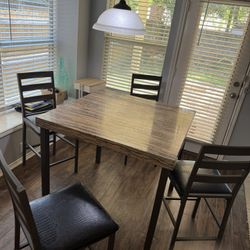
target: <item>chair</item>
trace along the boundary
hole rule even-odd
[[[135,96],[151,100],[159,101],[159,96],[162,79],[162,77],[160,76],[147,75],[139,74],[132,74],[131,88],[130,93],[133,96]],[[124,159],[124,165],[127,165],[128,156],[126,155]],[[151,92],[150,94],[147,92]]]
[[[227,221],[235,198],[241,186],[248,174],[250,169],[250,147],[221,146],[215,145],[203,145],[201,148],[196,161],[178,160],[174,169],[170,174],[171,185],[173,185],[177,192],[179,199],[168,195],[163,201],[167,211],[174,226],[174,230],[170,244],[170,249],[173,249],[176,241],[180,240],[221,240],[223,236]],[[219,229],[217,236],[213,237],[177,237],[185,206],[187,201],[190,200],[195,201],[195,204],[191,218],[195,219],[196,213],[202,198],[204,199]],[[207,199],[208,198],[223,198],[226,202],[226,206],[222,220],[219,221]],[[180,207],[176,220],[174,217],[168,204],[169,200],[180,200]],[[213,155],[216,156],[227,156],[231,160],[216,160],[210,157]],[[238,158],[244,156],[243,160]],[[245,160],[247,156],[249,160]]]
[[[157,101],[159,100],[159,96],[162,79],[162,77],[161,76],[157,76],[140,74],[132,74],[131,88],[130,93],[133,96],[135,96],[143,98]]]
[[[0,151],[0,164],[13,204],[15,219],[15,250],[24,248],[29,245],[34,250],[47,250],[58,249],[63,250],[76,249],[88,246],[109,236],[108,249],[111,250],[114,246],[115,234],[119,227],[118,226],[95,198],[79,183],[77,183],[59,191],[29,202],[25,189],[13,173],[8,167]],[[28,243],[20,245],[20,228],[22,228]]]
[[[158,101],[161,86],[162,78],[161,76],[157,76],[140,74],[132,74],[131,86],[130,95],[147,99]],[[101,152],[102,148],[99,146],[97,146],[96,151],[96,163],[100,163],[101,156]],[[124,165],[127,165],[127,158],[128,160],[127,154],[124,159]]]
[[[23,166],[26,162],[26,149],[29,148],[39,157],[41,157],[39,152],[35,148],[36,146],[40,146],[40,144],[36,145],[32,145],[27,142],[26,135],[27,131],[27,127],[29,127],[40,137],[40,128],[36,126],[35,122],[37,114],[41,114],[50,110],[56,108],[55,89],[53,71],[47,71],[45,72],[38,72],[18,73],[17,75],[20,95],[22,111],[23,121]],[[72,157],[66,158],[51,164],[53,166],[71,159],[75,159],[74,172],[77,173],[78,171],[78,157],[79,143],[77,139],[74,144],[65,138],[59,135],[54,132],[50,132],[51,137],[53,137],[52,141],[53,143],[53,154],[55,154],[56,148],[56,136],[62,140],[70,145],[75,148],[75,155]],[[32,110],[31,112],[28,108],[32,105],[36,104],[37,102],[42,103],[41,108]],[[34,94],[31,96],[30,94]]]

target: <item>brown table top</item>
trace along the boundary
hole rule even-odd
[[[107,147],[141,159],[147,160],[157,165],[172,169],[177,158],[178,152],[191,125],[194,116],[194,112],[173,107],[153,101],[131,96],[129,94],[107,89],[88,95],[71,103],[60,105],[55,109],[38,116],[36,122],[38,126],[75,138],[101,146]]]

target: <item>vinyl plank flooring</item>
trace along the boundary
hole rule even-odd
[[[73,162],[67,162],[51,168],[51,190],[54,191],[66,186],[77,181],[81,181],[96,197],[117,222],[120,226],[116,239],[115,249],[120,250],[138,250],[143,249],[144,242],[151,212],[158,179],[160,173],[160,169],[138,160],[129,157],[128,166],[123,166],[124,155],[113,152],[104,148],[103,151],[101,164],[98,166],[94,164],[95,156],[95,146],[83,143],[80,144],[79,167],[79,174],[73,174]],[[241,190],[233,207],[223,240],[219,245],[212,241],[180,242],[176,243],[175,250],[213,250],[217,249],[224,250],[245,250],[250,249],[249,244],[244,190]],[[217,229],[208,210],[205,205],[205,202],[201,202],[195,221],[191,221],[191,212],[193,207],[193,203],[189,202],[185,211],[180,231],[180,235],[207,234],[212,235],[216,234]],[[4,183],[0,178],[0,249],[7,250],[13,249],[14,231],[13,211],[9,196]],[[40,168],[39,160],[33,156],[27,163],[25,167],[19,166],[14,172],[26,188],[29,196],[30,200],[40,197],[41,193]],[[173,229],[171,223],[164,206],[162,206],[153,243],[152,250],[163,250],[167,248]],[[57,149],[57,155],[54,159],[71,155],[73,153],[70,147],[68,147],[59,142]],[[219,215],[221,215],[224,207],[224,203],[220,201],[211,200],[213,206]],[[91,247],[95,250],[99,250],[106,249],[107,240],[104,240]],[[178,207],[178,202],[172,202],[170,207],[176,212]]]

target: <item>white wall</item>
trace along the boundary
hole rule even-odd
[[[61,0],[57,2],[57,54],[58,58],[63,58],[65,66],[66,71],[69,79],[67,88],[70,96],[74,96],[75,92],[73,88],[73,84],[75,80],[87,76],[87,69],[88,47],[89,14],[90,10],[90,0]]]
[[[0,149],[2,152],[8,164],[10,164],[14,162],[22,157],[22,128],[0,138]],[[41,141],[40,140],[39,136],[34,133],[30,128],[27,128],[27,142],[33,145],[37,144]],[[28,153],[31,150],[27,150]]]
[[[77,59],[77,70],[76,75],[78,80],[79,79],[87,76],[88,59],[89,43],[88,45],[89,29],[90,9],[90,1],[88,0],[79,0],[78,19],[78,30]]]
[[[69,85],[70,95],[73,96],[74,92],[72,85],[75,80],[86,77],[93,77],[100,78],[102,71],[102,62],[104,47],[104,33],[92,29],[93,24],[96,22],[99,16],[106,8],[107,0],[98,0],[58,0],[57,13],[57,52],[58,58],[63,58],[64,60],[66,71],[69,76]]]
[[[20,143],[22,142],[22,130],[20,129],[12,133],[1,138],[0,139],[0,149],[2,152],[8,164],[9,164],[15,161],[20,157],[21,157]]]
[[[88,65],[88,76],[96,78],[101,78],[102,70],[103,57],[104,45],[104,32],[97,31],[92,29],[93,24],[95,23],[100,15],[106,8],[107,1],[105,0],[99,1],[101,0],[91,0],[90,11],[90,15],[89,36],[89,44]]]

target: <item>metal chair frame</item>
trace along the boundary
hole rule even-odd
[[[35,149],[41,144],[32,145],[27,142],[27,126],[29,126],[36,134],[40,136],[40,134],[31,126],[27,122],[27,117],[47,112],[51,109],[56,108],[56,102],[54,80],[54,76],[53,71],[45,71],[43,72],[36,72],[18,73],[17,75],[20,95],[22,111],[23,121],[23,143],[22,147],[23,153],[23,165],[27,164],[26,163],[26,149],[31,149],[40,159],[41,157],[40,153]],[[50,133],[54,138],[49,142],[53,142],[53,156],[56,152],[56,137],[57,137],[66,143],[72,146],[75,150],[75,155],[55,162],[50,164],[51,167],[69,160],[75,159],[74,169],[74,173],[78,173],[78,161],[79,141],[75,139],[75,144],[63,137],[53,131]],[[51,107],[43,111],[39,112],[32,112],[28,111],[25,107],[28,103],[33,103],[39,101],[48,101],[51,103]],[[50,78],[50,81],[45,83],[29,84],[23,84],[23,80],[32,79],[36,79],[39,78]],[[42,94],[34,96],[25,97],[23,93],[36,90],[48,90],[48,89],[52,92],[49,94]]]
[[[219,146],[217,145],[203,145],[199,153],[198,157],[191,172],[184,194],[178,193],[178,188],[176,188],[177,192],[180,196],[176,198],[169,196],[172,190],[172,187],[177,185],[173,176],[170,174],[171,185],[168,192],[168,196],[163,199],[163,202],[170,217],[172,223],[174,227],[174,231],[171,240],[169,249],[173,249],[176,241],[201,240],[216,240],[220,241],[222,239],[231,209],[236,196],[241,186],[249,173],[250,167],[250,161],[236,161],[214,160],[208,159],[207,155],[241,156],[250,156],[250,147]],[[194,220],[201,200],[203,198],[219,229],[218,235],[211,237],[206,236],[202,237],[177,237],[181,221],[187,200],[195,201],[195,203],[192,214]],[[194,182],[205,183],[215,183],[230,184],[234,186],[230,188],[231,192],[230,194],[219,193],[215,194],[207,193],[192,193],[191,189]],[[208,198],[222,198],[226,200],[226,206],[221,223],[217,217],[207,199]],[[174,217],[167,202],[171,200],[180,200],[180,207],[176,220]],[[220,175],[201,174],[198,173],[199,169],[219,170]],[[231,172],[236,172],[233,175]],[[227,174],[229,170],[230,174]]]

